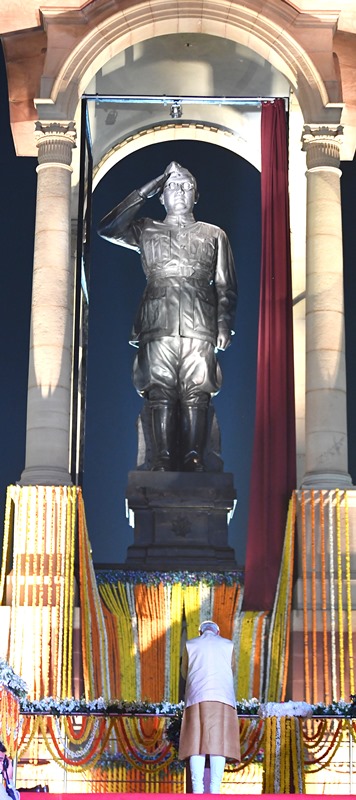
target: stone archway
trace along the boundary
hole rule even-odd
[[[107,60],[130,44],[167,33],[186,31],[202,32],[224,37],[246,45],[268,60],[286,76],[295,90],[302,108],[305,121],[339,121],[340,109],[327,107],[328,103],[340,101],[338,82],[332,63],[332,51],[327,56],[329,79],[324,79],[318,67],[318,58],[314,46],[310,44],[310,22],[289,6],[272,6],[268,17],[262,14],[258,4],[253,0],[247,5],[232,4],[226,0],[207,0],[203,9],[199,0],[190,0],[189,5],[183,2],[163,2],[159,0],[149,3],[127,2],[124,9],[103,17],[101,1],[97,1],[82,9],[58,18],[58,14],[44,12],[49,47],[46,58],[39,110],[46,104],[46,98],[61,118],[73,118],[81,95],[95,73]],[[56,52],[52,52],[51,43],[55,39],[57,43]],[[333,20],[330,19],[329,30],[331,35]],[[309,31],[309,44],[306,35],[307,26]],[[50,108],[46,108],[46,117],[50,112]],[[58,48],[58,41],[64,44]]]
[[[244,5],[226,0],[206,0],[203,7],[200,0],[153,0],[150,4],[133,0],[110,4],[110,13],[102,0],[93,0],[72,9],[48,6],[42,10],[41,25],[33,27],[34,21],[30,15],[26,29],[24,20],[21,33],[16,37],[7,34],[3,37],[5,56],[8,66],[11,122],[18,155],[37,155],[33,136],[33,120],[38,116],[42,119],[69,120],[76,116],[80,98],[94,75],[110,58],[132,44],[168,33],[187,32],[205,33],[231,40],[246,46],[268,61],[286,77],[296,94],[306,123],[335,123],[341,120],[341,79],[333,41],[338,18],[338,13],[328,12],[327,16],[303,12],[286,3],[274,2],[264,14],[258,0],[251,0]]]

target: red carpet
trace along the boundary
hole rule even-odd
[[[216,795],[216,797],[235,797],[239,799],[244,798],[247,800],[254,800],[254,798],[275,798],[279,800],[283,797],[293,799],[310,797],[314,800],[325,800],[327,795],[315,795],[277,794],[254,795],[250,794],[234,794],[232,795]],[[46,798],[49,800],[81,800],[84,793],[80,794],[62,793],[55,794],[45,793],[45,795],[34,792],[27,792],[22,795],[23,800],[39,800],[39,797]],[[114,798],[125,797],[132,798],[135,800],[147,800],[149,795],[145,793],[130,793],[126,794],[122,793],[94,793],[89,795],[97,800],[114,800]],[[180,797],[192,797],[195,795],[187,795],[162,793],[158,797],[172,800],[173,796]],[[337,795],[337,800],[346,800],[346,798],[350,798],[350,794],[344,795]],[[211,795],[199,795],[203,798],[212,796]],[[335,795],[329,795],[331,797],[335,797]]]

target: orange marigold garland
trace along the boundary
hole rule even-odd
[[[19,736],[19,702],[17,698],[3,686],[0,685],[0,708],[1,730],[1,740],[4,744],[10,757],[13,758],[16,753],[18,734]]]

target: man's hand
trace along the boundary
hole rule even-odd
[[[149,182],[139,189],[138,192],[143,198],[148,199],[154,196],[161,191],[168,177],[169,176],[165,174],[163,174]]]
[[[13,767],[12,762],[7,756],[5,751],[0,751],[0,774],[2,774],[5,778],[5,773],[9,779],[12,779],[13,775]]]
[[[224,351],[231,343],[231,333],[229,329],[225,328],[219,328],[218,332],[217,339],[216,349]]]

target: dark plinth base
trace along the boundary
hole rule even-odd
[[[128,475],[127,499],[130,516],[134,521],[134,544],[127,549],[126,566],[138,569],[166,570],[235,570],[237,566],[234,550],[228,544],[228,516],[233,510],[236,496],[231,473],[193,473],[134,471]]]

